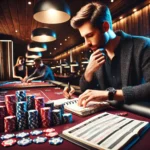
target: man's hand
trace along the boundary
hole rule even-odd
[[[68,91],[68,86],[64,88],[63,93],[64,97],[70,99],[73,94],[75,91],[76,90],[72,87],[69,88],[72,90]]]
[[[88,64],[84,75],[86,80],[86,81],[90,82],[92,79],[94,71],[95,73],[99,68],[100,67],[104,64],[105,60],[105,57],[103,53],[101,52],[99,51],[101,50],[97,50],[95,51],[91,54],[90,59]]]
[[[29,83],[34,79],[29,79],[28,78],[27,83]]]
[[[28,76],[26,76],[23,78],[23,82],[27,82]]]
[[[19,78],[21,82],[23,82],[23,78],[21,77]]]
[[[78,105],[81,106],[86,107],[87,103],[91,101],[104,101],[108,99],[108,91],[94,90],[86,90],[84,93],[79,96]]]

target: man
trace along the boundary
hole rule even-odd
[[[38,80],[36,79],[43,80],[54,80],[54,76],[52,70],[46,65],[44,65],[41,59],[42,58],[36,58],[34,61],[35,66],[36,68],[34,72],[27,78],[26,79],[25,78],[26,82],[31,82],[33,80]]]
[[[80,11],[72,18],[71,23],[72,27],[79,30],[81,36],[85,39],[85,43],[93,52],[90,57],[90,59],[84,74],[80,80],[80,85],[81,89],[84,93],[79,96],[78,104],[85,107],[89,101],[93,100],[97,101],[114,100],[128,104],[133,103],[136,101],[141,101],[148,100],[150,97],[150,41],[148,38],[137,36],[133,36],[125,33],[121,31],[115,33],[112,28],[112,21],[110,12],[108,8],[104,5],[94,2],[88,4],[80,9]],[[103,47],[105,50],[105,55],[98,49]],[[142,83],[143,80],[146,83]]]

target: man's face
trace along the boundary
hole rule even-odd
[[[107,36],[101,31],[99,31],[101,30],[97,28],[92,26],[93,25],[89,22],[85,22],[82,26],[78,28],[81,35],[85,40],[85,44],[94,51],[98,49],[99,48],[103,48],[107,42],[107,40],[105,39],[108,39],[104,36]]]
[[[38,62],[34,62],[35,67],[38,68],[40,67],[40,63]]]

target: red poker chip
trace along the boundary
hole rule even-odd
[[[17,140],[16,142],[16,139],[12,138],[12,139],[5,140],[0,144],[5,147],[14,146],[12,145],[16,144]]]
[[[44,129],[43,132],[50,133],[48,132],[52,133],[50,132],[55,132],[55,129],[53,128],[47,128],[49,129]]]
[[[51,133],[46,133],[45,135],[48,137],[54,137],[58,135],[58,132],[53,132]]]
[[[126,112],[119,112],[121,113],[117,113],[116,115],[121,116],[127,116],[129,114]]]

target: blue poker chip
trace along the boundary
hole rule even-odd
[[[28,145],[32,143],[32,139],[28,138],[24,138],[22,139],[17,141],[17,144],[20,146],[24,146]]]
[[[33,139],[33,142],[37,144],[45,143],[47,141],[47,137],[42,137],[38,136],[37,138]]]
[[[24,138],[29,136],[29,133],[26,132],[23,132],[16,134],[16,137],[19,138]]]
[[[30,134],[33,135],[39,135],[43,133],[43,131],[41,130],[33,130],[35,131],[31,131]]]
[[[15,136],[15,134],[6,134],[1,136],[1,140],[6,140],[12,138],[16,137]]]
[[[55,138],[51,138],[48,142],[50,143],[48,144],[54,145],[58,145],[63,143],[63,139],[60,137],[53,137]]]

